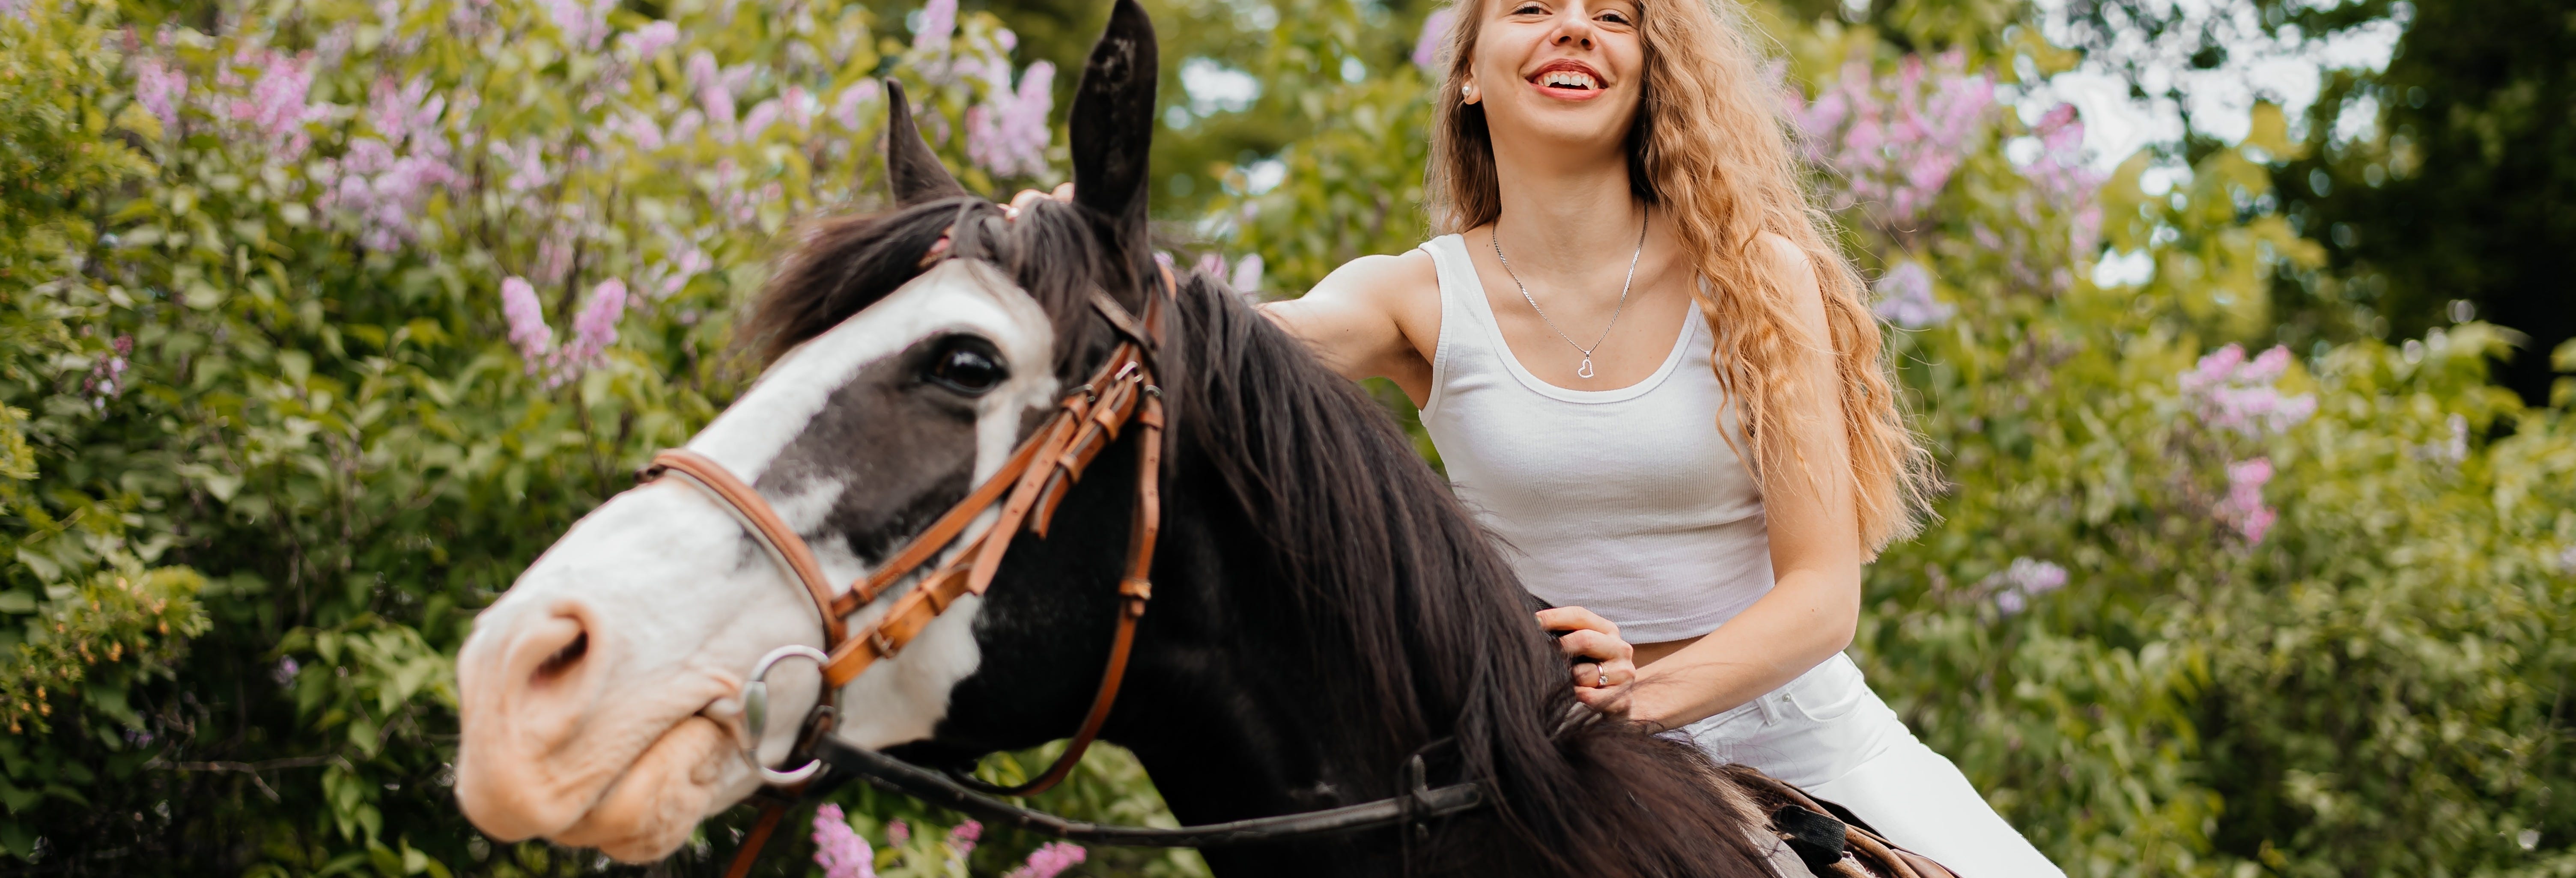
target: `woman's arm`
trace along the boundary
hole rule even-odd
[[[1790,295],[1797,317],[1812,341],[1794,362],[1806,386],[1816,389],[1772,414],[1767,428],[1782,431],[1803,456],[1807,472],[1779,471],[1764,474],[1763,496],[1775,585],[1764,597],[1716,631],[1639,670],[1627,696],[1628,716],[1658,728],[1677,728],[1750,701],[1789,682],[1850,645],[1859,615],[1862,548],[1859,539],[1845,420],[1821,296],[1814,271],[1803,254],[1785,239],[1766,234],[1762,241],[1773,280]]]
[[[1378,376],[1393,379],[1418,405],[1427,398],[1431,376],[1427,346],[1436,344],[1438,319],[1437,276],[1428,254],[1415,251],[1395,256],[1364,256],[1337,269],[1300,298],[1263,304],[1263,313],[1310,348],[1328,367],[1354,381]],[[1427,334],[1420,321],[1429,319]]]

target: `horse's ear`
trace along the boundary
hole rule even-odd
[[[1117,0],[1105,31],[1088,59],[1070,114],[1070,142],[1077,203],[1090,207],[1114,219],[1126,247],[1141,247],[1146,223],[1147,177],[1159,66],[1157,41],[1148,14],[1135,0]]]
[[[890,78],[883,82],[889,110],[889,122],[885,130],[887,179],[898,204],[906,207],[940,199],[969,194],[944,167],[923,138],[911,115],[908,98],[899,82]]]

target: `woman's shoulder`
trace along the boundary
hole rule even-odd
[[[1310,290],[1307,296],[1367,303],[1392,311],[1408,303],[1432,300],[1436,297],[1439,279],[1434,259],[1426,250],[1418,248],[1398,254],[1378,254],[1358,257],[1335,269]]]

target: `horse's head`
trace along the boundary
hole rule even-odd
[[[1158,61],[1151,25],[1133,0],[1120,0],[1084,74],[1071,114],[1076,201],[1040,203],[1009,219],[994,205],[969,196],[922,143],[900,89],[890,89],[886,163],[898,206],[883,214],[817,226],[772,284],[749,326],[769,340],[774,361],[756,383],[686,446],[748,483],[811,548],[826,580],[845,585],[859,580],[1001,465],[1069,385],[1106,355],[1113,337],[1086,305],[1096,289],[1137,310],[1153,270],[1145,239],[1145,177]],[[664,479],[617,496],[582,518],[480,617],[458,658],[463,723],[455,793],[469,818],[500,839],[543,837],[636,861],[676,850],[699,820],[748,796],[760,783],[742,748],[754,744],[767,765],[783,760],[799,730],[790,719],[815,700],[818,678],[810,665],[783,666],[769,677],[774,720],[755,743],[744,719],[743,685],[756,659],[780,646],[823,642],[815,604],[724,505],[680,479]],[[924,741],[962,709],[999,720],[1055,719],[1060,704],[1044,717],[1011,717],[1009,708],[961,703],[959,684],[998,665],[1096,670],[1102,632],[1013,638],[1007,658],[978,644],[990,629],[1029,632],[1050,620],[998,618],[1114,607],[1114,594],[1008,599],[997,589],[992,600],[966,595],[893,658],[877,662],[843,688],[837,733],[849,743],[872,748]],[[905,590],[899,587],[850,617],[854,628],[881,613]],[[928,258],[944,240],[953,259]]]

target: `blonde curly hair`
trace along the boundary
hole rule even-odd
[[[1640,109],[1626,141],[1632,188],[1644,202],[1663,207],[1702,280],[1693,297],[1717,336],[1711,367],[1726,389],[1755,452],[1749,459],[1758,485],[1786,471],[1820,486],[1829,478],[1776,425],[1800,394],[1825,392],[1792,366],[1801,350],[1817,344],[1798,318],[1790,297],[1763,269],[1758,235],[1771,231],[1797,246],[1813,268],[1822,292],[1835,370],[1834,383],[1845,417],[1860,539],[1866,556],[1920,531],[1935,484],[1929,456],[1912,430],[1895,389],[1877,321],[1862,301],[1863,281],[1828,237],[1834,221],[1811,201],[1774,80],[1765,75],[1742,10],[1733,0],[1641,0],[1640,31],[1646,66]],[[1437,94],[1426,188],[1435,234],[1457,233],[1493,222],[1501,212],[1495,162],[1482,107],[1465,103],[1460,92],[1469,78],[1485,0],[1461,0],[1444,43],[1445,79]]]

